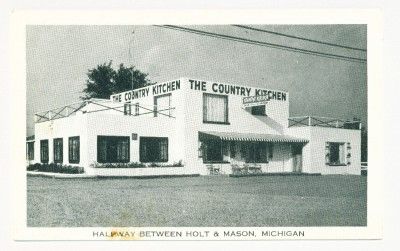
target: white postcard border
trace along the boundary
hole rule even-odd
[[[225,239],[234,240],[244,240],[255,239],[260,240],[283,239],[378,239],[382,238],[383,230],[382,222],[383,216],[383,172],[382,168],[383,158],[383,140],[378,133],[383,131],[382,120],[382,56],[382,16],[378,10],[330,9],[321,10],[219,10],[164,10],[130,11],[15,11],[12,15],[10,30],[11,36],[12,92],[13,98],[10,106],[13,111],[13,156],[14,164],[12,180],[13,186],[11,190],[14,210],[12,232],[15,240],[170,240],[221,240]],[[368,181],[368,214],[366,227],[260,227],[249,228],[245,227],[209,228],[103,228],[47,228],[27,227],[25,155],[26,93],[26,25],[129,25],[162,24],[229,24],[233,23],[252,24],[368,24],[368,98],[369,160]],[[304,231],[305,237],[255,237],[241,237],[229,238],[212,236],[208,238],[193,238],[189,237],[169,238],[164,237],[140,238],[122,238],[96,237],[92,235],[94,231],[108,233],[122,231],[138,232],[143,231],[206,231],[222,233],[226,231],[246,230],[247,228],[256,231]]]

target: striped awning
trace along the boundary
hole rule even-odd
[[[226,132],[222,132],[209,131],[205,132],[199,132],[199,140],[213,140],[218,139],[228,141],[254,141],[273,142],[277,142],[298,143],[305,143],[309,141],[308,139],[294,137],[292,136],[276,134],[264,134],[246,133]]]

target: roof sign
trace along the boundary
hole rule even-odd
[[[246,107],[250,107],[263,105],[267,104],[270,99],[269,96],[252,96],[248,97],[244,97],[243,100],[243,106]]]

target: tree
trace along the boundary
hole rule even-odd
[[[87,75],[86,86],[82,92],[86,95],[80,98],[84,99],[97,98],[107,99],[113,94],[143,87],[153,83],[147,78],[148,74],[144,73],[137,69],[133,66],[129,67],[125,67],[121,62],[118,69],[114,70],[112,67],[112,61],[99,65],[95,68],[89,69]]]

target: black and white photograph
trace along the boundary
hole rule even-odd
[[[27,96],[27,222],[29,227],[141,227],[183,227],[326,226],[367,226],[367,25],[158,25],[136,26],[26,26]]]
[[[371,119],[371,100],[377,92],[377,59],[377,37],[380,32],[372,13],[336,13],[335,19],[329,20],[322,13],[313,13],[315,21],[302,22],[303,15],[290,17],[267,11],[208,12],[137,11],[133,19],[128,12],[110,12],[107,20],[101,20],[105,13],[73,12],[17,13],[14,17],[15,37],[14,51],[19,54],[13,65],[21,64],[24,74],[13,73],[25,97],[22,103],[24,134],[18,143],[25,148],[19,152],[21,167],[13,171],[18,177],[18,219],[20,240],[269,240],[379,238],[380,232],[378,172],[374,164],[380,153],[368,154],[379,145],[373,136],[368,139],[376,125]]]

